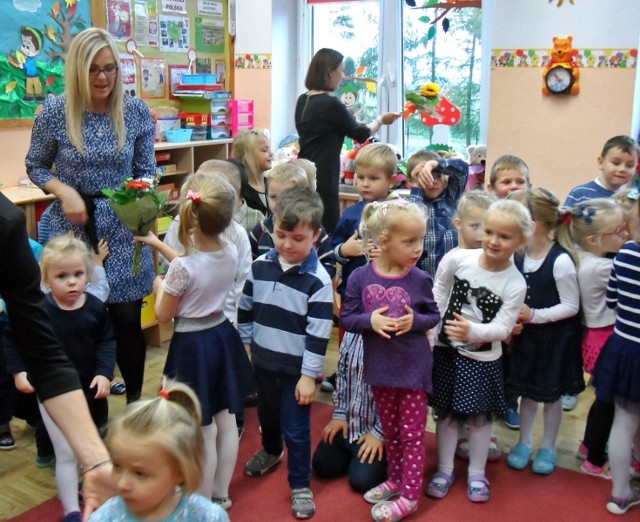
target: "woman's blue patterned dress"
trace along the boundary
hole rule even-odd
[[[30,179],[41,188],[54,177],[86,196],[99,196],[103,188],[119,188],[127,177],[150,177],[155,175],[154,123],[148,107],[140,99],[124,96],[124,119],[126,130],[126,139],[124,149],[119,151],[109,115],[105,113],[86,113],[84,128],[84,153],[80,154],[66,134],[65,95],[46,101],[34,123],[30,148],[26,158],[27,173]],[[143,248],[141,275],[136,276],[131,273],[134,249],[133,235],[120,221],[111,208],[106,197],[96,197],[95,202],[95,215],[97,238],[108,240],[110,253],[104,264],[110,288],[109,303],[131,302],[142,298],[151,292],[154,275],[154,269],[150,248]],[[89,242],[84,227],[71,224],[63,212],[61,201],[55,200],[52,204],[50,219],[50,238],[73,229],[75,234]],[[51,170],[55,165],[55,175]]]

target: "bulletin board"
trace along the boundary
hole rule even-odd
[[[227,79],[231,56],[228,20],[228,0],[12,0],[12,6],[6,5],[3,14],[10,22],[2,25],[8,29],[0,37],[0,127],[31,126],[45,99],[64,93],[64,65],[69,46],[75,34],[90,26],[102,27],[108,30],[117,42],[120,53],[119,59],[125,93],[141,98],[150,106],[179,106],[179,99],[172,96],[171,88],[185,72],[216,74],[226,90],[230,89]]]

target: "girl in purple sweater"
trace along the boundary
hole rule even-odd
[[[380,247],[380,256],[351,273],[345,294],[341,321],[346,331],[362,334],[364,350],[364,380],[372,389],[383,427],[387,450],[388,480],[365,493],[365,500],[376,505],[372,509],[372,518],[377,521],[399,521],[415,511],[421,494],[425,464],[425,430],[427,411],[427,394],[431,393],[432,356],[426,332],[438,323],[440,317],[433,296],[431,275],[415,267],[422,254],[425,231],[425,218],[419,207],[402,199],[370,203],[364,209],[361,224],[361,232],[365,240],[372,239]]]

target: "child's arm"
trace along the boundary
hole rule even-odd
[[[251,247],[252,260],[255,260],[260,255],[259,250],[259,240],[264,231],[263,225],[261,221],[253,229],[249,235],[249,239]]]
[[[397,320],[384,315],[388,309],[388,306],[380,308],[371,312],[362,311],[361,300],[362,291],[360,281],[360,276],[362,267],[353,272],[347,283],[347,288],[343,300],[343,306],[341,316],[341,323],[346,331],[363,334],[363,332],[373,330],[382,337],[388,339],[390,338],[390,333],[395,333],[397,325]]]
[[[334,408],[332,419],[324,428],[322,434],[322,440],[327,443],[332,443],[336,434],[341,431],[346,440],[348,436],[348,393],[350,384],[349,371],[353,371],[355,374],[356,369],[349,366],[349,353],[348,346],[344,342],[340,347],[339,358],[336,371],[335,390],[332,397]]]
[[[399,318],[397,327],[396,336],[402,335],[411,331],[425,333],[438,324],[440,320],[440,313],[433,297],[432,284],[432,280],[430,275],[422,272],[420,280],[422,284],[419,294],[421,299],[412,310],[410,306],[405,306],[407,314]]]
[[[158,238],[154,233],[150,231],[146,236],[135,236],[134,239],[136,242],[140,242],[145,244],[151,247],[156,250],[166,259],[170,262],[179,255],[178,251],[173,248]]]
[[[110,317],[105,306],[103,309],[102,322],[98,336],[99,342],[96,352],[96,365],[95,376],[90,385],[91,389],[96,389],[95,399],[108,397],[110,393],[110,385],[114,375],[116,360],[116,344],[115,335],[111,324]]]
[[[238,331],[245,346],[245,347],[249,346],[249,353],[253,337],[253,269],[250,268],[240,299],[238,307]]]
[[[155,304],[154,308],[157,319],[162,322],[169,322],[175,317],[180,300],[180,296],[167,292],[165,292],[165,280],[160,276],[156,276],[153,284],[153,288],[155,295]]]
[[[236,246],[238,253],[238,265],[234,277],[234,284],[227,297],[224,310],[226,316],[235,326],[237,323],[237,314],[239,302],[251,263],[251,248],[247,232],[239,225],[235,226],[233,224],[227,229],[229,232],[229,241]]]
[[[93,253],[93,257],[95,264],[95,275],[96,281],[91,281],[86,288],[87,293],[89,293],[95,296],[103,302],[106,302],[110,292],[110,288],[103,265],[104,260],[109,254],[108,242],[103,239],[98,242],[98,253]]]
[[[336,261],[331,244],[330,238],[323,227],[321,227],[321,233],[315,245],[319,261],[324,267],[332,280],[336,273]]]

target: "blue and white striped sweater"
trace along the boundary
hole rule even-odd
[[[322,369],[327,345],[331,334],[333,310],[333,289],[331,279],[319,261],[314,248],[302,264],[284,272],[279,262],[277,249],[273,249],[253,261],[240,301],[238,313],[238,329],[244,343],[252,345],[252,360],[254,365],[269,370],[295,375],[303,374],[315,378]]]
[[[626,243],[615,257],[613,267],[607,287],[606,301],[609,308],[616,308],[616,320],[614,332],[618,335],[634,343],[640,344],[640,246],[634,240]]]

